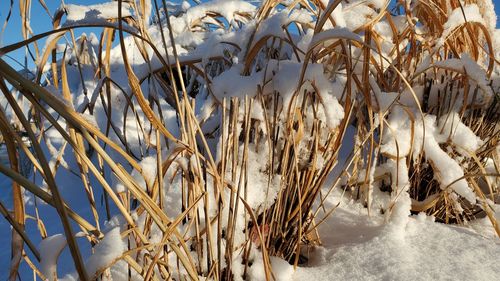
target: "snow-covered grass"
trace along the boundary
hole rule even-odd
[[[29,46],[37,69],[16,71],[0,57],[0,130],[2,137],[1,184],[12,186],[8,195],[0,197],[0,210],[7,223],[0,223],[0,251],[13,253],[9,259],[2,257],[0,277],[78,280],[108,279],[117,280],[261,280],[348,279],[365,280],[452,279],[497,280],[500,274],[494,262],[500,252],[498,219],[500,210],[500,48],[491,1],[397,1],[371,0],[265,1],[259,3],[237,0],[192,1],[174,2],[144,0],[87,5],[64,3],[53,14],[54,31],[38,36],[30,34],[29,9],[19,1],[25,41],[0,47],[0,56]],[[44,48],[30,48],[40,38],[46,39]],[[91,26],[93,32],[87,35],[79,30]]]

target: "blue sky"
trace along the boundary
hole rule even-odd
[[[21,22],[19,12],[18,1],[14,1],[15,3],[7,28],[1,38],[0,46],[8,45],[22,40],[21,29]],[[35,34],[41,33],[46,31],[51,30],[51,22],[50,18],[46,12],[42,7],[37,0],[32,0],[32,5],[31,26]],[[10,5],[10,1],[6,0],[0,0],[0,25],[3,26],[9,10]],[[110,0],[66,0],[65,3],[78,4],[90,4],[107,2]],[[22,63],[25,56],[25,50],[23,49],[12,52],[9,55]],[[56,0],[45,0],[46,4],[52,14],[60,5],[60,1]],[[496,15],[500,15],[500,0],[494,0]],[[6,60],[18,70],[22,66],[9,59],[8,59]],[[89,32],[93,29],[81,29],[76,33],[79,34],[82,32]],[[497,28],[500,27],[500,16],[497,20]],[[43,40],[39,41],[40,47],[43,47]],[[175,0],[172,2],[181,1],[179,0]],[[27,66],[32,68],[32,65]]]
[[[6,46],[21,41],[22,39],[21,27],[22,25],[20,17],[19,6],[18,1],[14,1],[15,3],[12,9],[12,13],[5,31],[1,38],[0,46]],[[52,29],[51,19],[45,10],[43,9],[38,0],[33,0],[32,3],[31,26],[35,35],[36,34],[42,33]],[[8,14],[10,6],[10,1],[4,0],[0,0],[0,25],[3,26]],[[89,4],[109,2],[105,0],[66,0],[65,3],[78,4]],[[46,0],[45,2],[52,15],[60,5],[61,1],[55,0]],[[24,64],[25,50],[21,49],[8,54],[17,60],[21,60]],[[10,59],[6,61],[17,69],[22,67]],[[39,48],[43,48],[44,40],[39,40]]]

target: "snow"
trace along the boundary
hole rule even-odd
[[[347,2],[343,5],[343,16],[345,20],[345,24],[347,28],[354,31],[355,30],[370,22],[380,12],[376,11],[382,8],[390,2],[386,0],[355,0]]]
[[[256,42],[267,36],[275,36],[285,38],[285,33],[283,28],[290,20],[288,13],[285,9],[284,11],[277,13],[266,19],[260,24],[254,40]]]
[[[488,85],[488,80],[486,76],[486,71],[479,66],[474,60],[472,60],[468,54],[462,54],[462,57],[459,59],[454,58],[435,62],[433,66],[448,69],[467,74],[481,89],[483,91],[489,96],[493,94],[490,87]]]
[[[483,17],[487,27],[488,28],[490,32],[494,32],[496,28],[497,24],[497,14],[496,16],[493,0],[484,0],[482,1],[477,1],[477,4],[479,8],[480,12]]]
[[[492,90],[491,89],[488,84],[489,83],[486,74],[485,70],[480,66],[467,54],[462,54],[461,59],[462,62],[465,70],[468,76],[472,78],[478,85],[487,95],[488,97],[493,96]]]
[[[375,105],[378,105],[379,112],[386,112],[390,109],[391,105],[395,103],[398,99],[399,97],[399,93],[395,92],[375,92],[374,90],[375,96],[374,94],[375,100]]]
[[[332,15],[333,18],[335,22],[338,27],[346,27],[347,24],[343,14],[342,11],[342,3],[339,3],[337,7],[333,10]],[[335,3],[332,1],[330,1],[330,3]]]
[[[212,90],[215,96],[221,101],[224,97],[235,97],[244,98],[246,95],[251,97],[255,95],[257,91],[257,85],[263,82],[262,76],[263,72],[256,75],[250,76],[241,76],[240,73],[242,71],[241,67],[237,67],[235,66],[215,78],[212,85]]]
[[[415,136],[417,147],[423,144],[423,149],[425,156],[431,163],[435,171],[435,176],[440,183],[441,189],[445,190],[450,188],[458,194],[462,196],[470,202],[474,204],[476,201],[476,197],[473,191],[469,186],[467,182],[464,178],[464,172],[460,165],[445,152],[439,146],[441,136],[439,136],[435,125],[436,120],[435,116],[425,116],[423,122],[417,122]]]
[[[292,280],[454,280],[497,280],[500,276],[500,270],[496,264],[500,251],[500,242],[482,236],[470,229],[440,224],[434,222],[432,217],[428,217],[424,214],[409,217],[407,223],[404,227],[401,239],[396,239],[390,225],[386,225],[377,217],[368,217],[363,207],[354,205],[344,198],[341,204],[319,231],[324,246],[311,250],[309,264],[298,268],[294,275]],[[329,206],[333,206],[340,200],[338,192],[330,201]]]
[[[486,160],[485,169],[488,174],[496,174],[497,168],[496,166],[495,168],[495,163],[493,159],[491,158],[487,158]],[[487,184],[492,187],[493,190],[496,190],[500,185],[500,177],[490,176],[486,177],[486,178],[488,182]],[[498,150],[500,150],[500,146],[498,146]],[[498,215],[500,215],[500,212],[497,212]],[[500,155],[500,153],[497,154]]]
[[[255,6],[245,1],[235,0],[216,0],[214,1],[209,1],[192,7],[186,11],[185,16],[182,17],[186,19],[186,24],[191,25],[194,20],[205,17],[207,12],[214,12],[223,16],[230,24],[235,17],[235,13],[253,13],[255,10]]]
[[[62,5],[60,9],[66,10],[66,19],[67,23],[72,22],[83,22],[81,21],[91,22],[96,20],[109,19],[113,19],[118,18],[118,2],[114,1],[113,2],[103,3],[105,4],[84,5],[66,4]],[[132,15],[131,10],[131,6],[127,3],[122,3],[122,17],[129,17]]]
[[[143,17],[152,43],[159,51],[155,54],[151,46],[145,46],[146,56],[142,56],[132,35],[125,37],[124,42],[132,69],[143,82],[141,86],[147,100],[158,99],[158,104],[150,104],[172,134],[185,140],[185,132],[181,133],[179,113],[164,98],[169,94],[150,73],[163,67],[160,56],[172,62],[174,43],[181,63],[198,68],[207,77],[190,77],[189,87],[199,87],[198,97],[192,99],[196,116],[207,140],[209,152],[213,153],[217,167],[221,166],[221,144],[228,139],[229,127],[221,128],[221,102],[230,98],[254,98],[250,113],[253,129],[264,137],[245,145],[240,142],[235,146],[237,166],[225,162],[225,173],[220,175],[233,190],[242,186],[242,197],[257,217],[272,206],[283,188],[284,179],[270,165],[272,152],[268,140],[274,138],[265,123],[274,112],[261,101],[278,94],[281,111],[276,117],[280,129],[276,135],[276,142],[280,143],[289,131],[283,130],[288,110],[300,109],[302,93],[308,93],[318,105],[314,110],[305,109],[303,115],[303,131],[321,130],[319,141],[306,134],[295,144],[293,156],[301,169],[310,165],[318,169],[324,169],[330,147],[324,143],[325,136],[335,134],[344,117],[344,87],[348,78],[346,70],[327,61],[317,60],[313,55],[305,62],[305,53],[319,50],[338,40],[350,40],[364,44],[364,33],[356,30],[382,14],[389,2],[384,0],[361,0],[343,1],[333,12],[334,26],[327,21],[323,30],[315,33],[313,28],[317,15],[303,8],[275,10],[261,23],[251,17],[260,10],[245,0],[217,0],[196,4],[186,1],[167,5],[175,8],[169,11],[174,42],[168,36],[163,46],[159,24],[168,32],[165,22],[152,24],[151,1],[135,1],[138,7],[144,3],[143,11],[134,11],[131,4],[123,3],[122,17]],[[337,186],[327,200],[327,207],[340,206],[319,228],[322,246],[312,246],[302,252],[310,261],[295,270],[288,262],[278,257],[270,257],[273,275],[279,280],[425,280],[441,279],[500,280],[500,270],[495,263],[500,255],[500,247],[489,218],[479,218],[459,227],[440,224],[424,214],[412,215],[414,200],[410,194],[412,164],[419,161],[431,167],[441,190],[455,210],[464,210],[462,203],[474,206],[487,202],[499,219],[500,206],[478,197],[464,176],[463,162],[480,150],[484,141],[464,123],[457,107],[450,107],[448,112],[420,112],[413,95],[422,104],[425,89],[416,75],[411,88],[387,87],[383,89],[369,70],[371,91],[368,97],[377,116],[375,123],[384,129],[374,133],[381,146],[374,149],[384,157],[376,157],[368,169],[363,156],[356,176],[361,183],[368,177],[366,202],[356,201],[354,191]],[[212,174],[202,175],[198,169],[199,159],[181,145],[156,139],[156,134],[135,100],[127,80],[121,46],[111,48],[109,76],[112,82],[107,96],[105,79],[96,75],[99,39],[92,32],[88,38],[84,34],[76,40],[87,52],[86,62],[77,67],[75,58],[78,48],[60,44],[58,50],[68,50],[67,61],[57,60],[57,66],[67,62],[68,81],[73,99],[70,105],[79,111],[79,116],[108,136],[113,142],[135,158],[140,169],[136,170],[112,148],[105,148],[114,162],[122,167],[144,191],[149,191],[158,177],[158,154],[172,162],[163,178],[160,193],[164,215],[175,219],[184,209],[186,174],[200,182],[209,199],[199,202],[196,227],[217,232],[217,226],[205,226],[206,219],[214,221],[220,210],[222,218],[221,229],[226,230],[229,213],[234,212],[234,245],[239,249],[245,246],[249,217],[241,203],[237,209],[227,203],[234,193],[224,186],[220,195],[225,204],[218,207],[212,196],[220,186]],[[114,280],[139,280],[141,276],[134,272],[129,275],[127,263],[119,258],[135,245],[133,239],[123,240],[120,233],[127,225],[123,217],[115,216],[105,221],[103,204],[97,204],[100,229],[105,229],[103,239],[92,245],[85,239],[78,239],[85,257],[85,269],[90,277],[109,267]],[[54,128],[49,126],[41,143],[60,184],[62,193],[69,206],[87,219],[92,219],[78,173],[78,167],[69,147]],[[426,54],[415,72],[438,76],[449,69],[460,77],[467,75],[471,91],[480,90],[482,105],[493,98],[493,85],[481,61],[477,62],[467,54],[437,60],[436,54]],[[69,255],[64,250],[67,241],[63,235],[56,234],[41,241],[39,249],[42,256],[40,267],[43,274],[51,278],[64,276],[63,280],[77,280]],[[395,55],[388,55],[397,47],[403,50],[408,42],[403,40],[395,47],[393,38],[410,27],[423,34],[406,16],[394,16],[395,31],[385,19],[372,26],[381,44],[372,47],[375,60],[380,55],[389,59],[380,66],[386,69]],[[62,5],[67,12],[65,25],[85,23],[101,23],[118,17],[118,2],[93,5]],[[127,202],[133,220],[152,245],[161,242],[164,234],[155,222],[148,226],[149,218]],[[488,1],[464,6],[467,21],[485,24],[490,29],[494,29],[492,3]],[[39,212],[50,233],[61,232],[57,214],[46,204],[28,199],[27,213]],[[254,244],[249,252],[248,280],[265,280],[261,245]],[[271,45],[271,41],[248,62],[245,56],[260,39],[269,37],[285,38],[280,54],[268,55],[278,44]],[[450,11],[440,42],[465,22],[461,9]],[[130,197],[125,186],[107,165],[101,173],[119,196]],[[175,228],[186,236],[186,246],[208,253],[207,244],[197,245],[189,238],[199,234],[188,223]],[[244,270],[242,250],[230,253],[235,279],[241,281]],[[438,96],[448,84],[436,82],[430,87],[429,107],[440,105]],[[496,158],[484,158],[486,173],[497,173]],[[244,105],[240,105],[234,136],[241,136]],[[89,179],[97,200],[104,197],[99,184],[91,175]],[[296,22],[303,33],[285,34],[283,27]],[[480,188],[498,186],[499,178],[490,175]],[[206,256],[193,258],[203,272],[208,272]],[[310,159],[310,145],[317,140],[321,152]],[[348,130],[366,113],[359,111],[352,114]],[[358,106],[360,89],[352,83],[352,100]],[[212,237],[212,245],[219,243],[221,251],[225,252],[227,240]],[[380,177],[389,180],[391,192],[381,191]],[[61,91],[49,83],[45,88],[61,100]],[[351,44],[353,58],[364,60],[356,44]],[[171,253],[164,261],[176,268],[175,255]],[[353,65],[352,75],[360,75],[362,65]],[[353,142],[344,144],[350,148],[361,143],[360,135]],[[45,184],[40,177],[34,177],[35,183],[43,188]],[[192,146],[205,150],[198,138]],[[96,163],[100,160],[89,150],[90,159]],[[28,269],[21,269],[22,278],[31,273]],[[49,42],[61,34],[47,37],[46,49]],[[239,165],[244,159],[249,163],[244,169]],[[339,162],[345,162],[348,156],[341,154]],[[291,44],[298,46],[298,54],[294,53]],[[28,234],[39,239],[37,231]],[[313,123],[314,119],[320,121],[317,129]],[[456,99],[464,99],[463,90]],[[65,129],[67,124],[60,118],[60,123]],[[223,58],[215,63],[211,57]],[[84,109],[91,105],[93,113]],[[335,1],[321,1],[329,5]],[[85,88],[91,97],[84,95]]]
[[[451,114],[444,115],[439,119],[439,123],[438,125],[441,131],[441,134],[448,137],[457,147],[459,152],[461,152],[463,156],[471,156],[468,154],[476,152],[483,143],[483,142],[469,127],[462,123],[460,116],[455,112],[449,113]]]
[[[289,264],[289,263],[282,259],[277,257],[271,256],[270,261],[273,275],[276,281],[285,281],[292,280],[294,272],[293,266]],[[266,279],[262,257],[263,256],[257,256],[254,260],[249,270],[249,274],[250,280],[255,281],[266,281]]]
[[[401,107],[397,106],[391,113],[388,118],[388,127],[385,131],[383,138],[383,142],[381,148],[381,153],[388,155],[391,157],[399,158],[407,156],[411,152],[410,150],[412,146],[411,133],[412,124],[407,115]]]
[[[191,6],[188,1],[183,1],[181,5],[181,6],[184,11],[188,10]]]
[[[356,41],[360,42],[364,42],[363,41],[359,34],[354,33],[347,28],[343,27],[335,27],[335,28],[323,31],[317,34],[315,34],[310,44],[310,46],[315,46],[321,42],[329,40],[340,39],[344,39]]]
[[[57,235],[50,236],[46,238],[40,243],[39,247],[39,251],[41,255],[40,270],[45,277],[52,281],[57,278],[57,261],[61,252],[67,244],[66,237],[62,234],[55,234]]]
[[[479,8],[476,4],[471,4],[463,6],[463,12],[461,7],[457,8],[452,11],[443,27],[444,30],[441,36],[441,39],[445,40],[448,36],[454,29],[467,22],[485,24],[485,21]],[[491,24],[491,18],[489,22]]]
[[[436,178],[440,183],[443,190],[450,188],[458,194],[462,196],[472,203],[476,203],[476,198],[472,190],[465,179],[463,170],[457,161],[449,156],[439,145],[450,138],[459,148],[468,149],[475,151],[481,142],[476,136],[459,121],[456,113],[451,114],[451,120],[447,120],[446,114],[440,120],[440,129],[436,121],[436,116],[430,115],[424,116],[422,121],[420,118],[413,126],[409,118],[403,109],[398,106],[390,114],[388,123],[389,127],[385,132],[381,152],[392,157],[399,158],[407,156],[411,151],[416,159],[422,152],[434,169]],[[414,131],[414,139],[411,138],[412,126]],[[413,147],[413,151],[409,150]]]
[[[283,100],[284,107],[287,108],[296,90],[299,86],[299,80],[303,64],[289,60],[270,60],[265,71],[256,72],[249,76],[244,76],[240,75],[242,69],[240,65],[234,66],[213,79],[212,91],[216,98],[220,101],[224,98],[235,97],[243,98],[246,96],[252,97],[256,95],[259,87],[265,84],[262,90],[264,94],[271,94],[275,92],[279,93]],[[313,84],[322,100],[323,106],[323,119],[330,128],[336,128],[344,116],[344,112],[342,107],[334,95],[335,89],[330,81],[325,77],[323,64],[308,64],[304,76],[304,81],[310,81],[302,88],[312,89],[306,85]]]
[[[105,234],[104,238],[94,247],[94,253],[90,257],[85,263],[86,271],[88,276],[93,276],[101,270],[109,265],[113,261],[121,256],[127,248],[125,243],[122,239],[120,233],[120,228],[116,227]]]
[[[408,222],[408,218],[410,214],[411,204],[411,199],[408,192],[410,187],[409,182],[408,167],[407,167],[405,158],[401,158],[396,160],[390,159],[385,166],[389,167],[389,171],[391,174],[391,179],[393,192],[392,197],[393,201],[391,203],[392,207],[388,212],[390,224],[393,228],[393,235],[395,239],[401,239],[405,233],[405,228]]]
[[[93,253],[85,262],[85,270],[87,275],[92,279],[96,278],[96,274],[103,274],[102,270],[110,266],[114,262],[127,250],[127,246],[120,236],[120,228],[116,227],[111,230],[105,234],[104,238],[93,248]],[[77,272],[73,272],[66,275],[59,280],[68,281],[78,281]]]
[[[157,173],[157,161],[156,157],[149,156],[142,159],[139,164],[141,168],[141,171],[133,170],[131,175],[135,182],[137,182],[140,187],[145,191],[152,187],[156,177]],[[122,188],[121,192],[125,191]]]

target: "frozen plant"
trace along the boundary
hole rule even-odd
[[[263,1],[259,3],[237,0],[193,2],[140,1],[114,1],[90,5],[63,4],[51,15],[53,30],[37,35],[31,33],[29,5],[20,0],[24,41],[0,47],[1,132],[8,152],[9,166],[0,163],[0,172],[12,179],[12,213],[0,204],[0,209],[12,226],[13,237],[10,281],[14,279],[25,261],[41,279],[180,280],[288,280],[296,267],[307,262],[306,248],[321,244],[318,228],[334,210],[324,203],[334,189],[342,189],[350,198],[364,205],[369,216],[383,213],[395,239],[402,239],[410,214],[424,212],[441,222],[462,224],[486,215],[500,236],[492,205],[498,202],[498,177],[500,165],[499,85],[500,77],[498,32],[491,1],[407,1],[363,0]],[[2,56],[24,48],[34,49],[34,71],[16,71]],[[75,270],[64,276],[58,272],[59,256],[67,244]],[[31,164],[30,173],[19,171],[20,151]],[[28,218],[35,218],[36,226],[26,223]],[[55,224],[60,233],[51,233]],[[39,248],[32,241],[41,240]]]

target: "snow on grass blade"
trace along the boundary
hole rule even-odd
[[[500,148],[500,129],[498,116],[500,68],[490,1],[406,1],[264,1],[258,4],[237,0],[171,4],[165,0],[75,4],[66,1],[53,15],[52,30],[33,35],[30,26],[30,1],[20,1],[23,40],[0,48],[1,56],[26,48],[35,49],[31,62],[36,66],[35,75],[24,75],[0,58],[1,115],[0,128],[7,150],[0,171],[13,187],[13,201],[0,202],[0,210],[14,230],[10,278],[18,274],[25,279],[27,264],[40,278],[57,279],[168,280],[283,280],[293,278],[294,269],[323,258],[320,246],[333,247],[353,237],[348,226],[356,225],[362,236],[383,238],[367,242],[399,249],[411,248],[416,227],[433,234],[435,222],[421,223],[428,216],[440,223],[488,228],[487,233],[500,233],[498,223]],[[72,259],[58,258],[67,242]],[[354,211],[360,220],[343,224]],[[36,44],[46,38],[44,49],[40,53]],[[413,264],[407,255],[401,255],[407,266]],[[81,30],[92,26],[91,34],[83,34]],[[36,225],[23,221],[36,217]],[[39,249],[32,245],[43,238]],[[25,242],[31,251],[22,252]],[[375,224],[378,232],[370,232]]]

